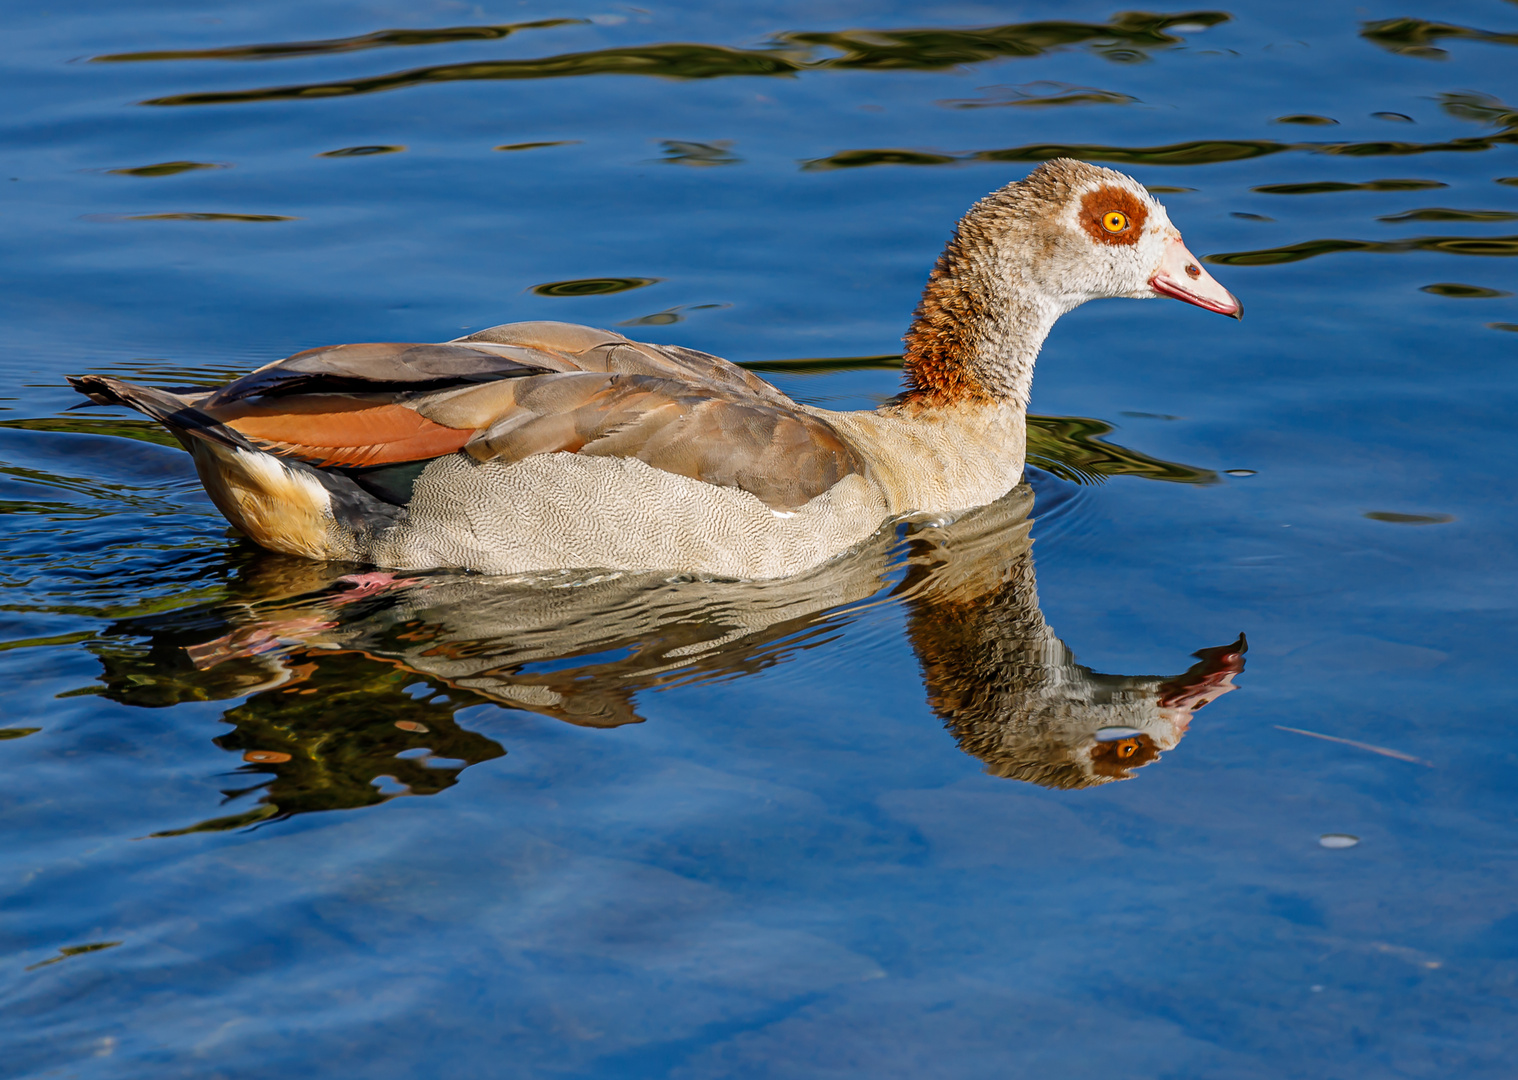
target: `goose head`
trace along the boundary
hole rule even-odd
[[[1026,407],[1034,363],[1043,340],[1058,317],[1090,299],[1170,297],[1233,318],[1241,318],[1241,302],[1211,276],[1186,246],[1163,205],[1133,178],[1117,171],[1069,159],[1054,159],[980,200],[965,214],[933,270],[905,341],[906,401],[920,405],[953,405],[967,402],[1008,401]]]
[[[1237,687],[1232,680],[1244,669],[1245,640],[1196,652],[1199,662],[1177,677],[1108,675],[1075,663],[1073,655],[1045,629],[1044,649],[1019,649],[1020,642],[993,639],[987,646],[934,654],[932,643],[916,635],[930,703],[964,752],[982,760],[989,774],[1060,789],[1086,788],[1128,779],[1178,745],[1187,733],[1194,713]],[[983,619],[983,627],[963,626],[956,630],[961,643],[986,628],[1003,638],[1004,613],[988,611],[970,617]],[[988,599],[1017,605],[1026,601],[1005,592]]]
[[[1027,235],[1020,238],[1014,229],[1007,237],[1031,255],[1028,262],[1030,284],[1072,306],[1091,299],[1169,297],[1221,314],[1241,319],[1243,305],[1205,270],[1200,261],[1187,248],[1163,205],[1137,181],[1121,172],[1067,159],[1056,159],[1039,168],[1022,183],[1034,214]]]

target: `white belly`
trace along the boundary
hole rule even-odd
[[[416,482],[409,519],[370,540],[365,558],[378,565],[403,569],[458,567],[494,574],[559,569],[665,570],[738,578],[774,578],[810,569],[874,534],[889,515],[885,499],[875,483],[854,474],[793,512],[775,512],[747,491],[719,487],[653,468],[637,460],[552,453],[504,464],[499,461],[480,463],[460,453],[430,463]]]

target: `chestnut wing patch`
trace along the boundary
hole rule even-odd
[[[460,450],[475,432],[446,427],[431,421],[401,404],[375,397],[356,397],[332,394],[313,394],[237,403],[205,410],[213,417],[267,450],[323,467],[361,468],[433,458]]]

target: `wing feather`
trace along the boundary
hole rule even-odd
[[[258,369],[217,390],[202,404],[213,407],[251,398],[326,391],[371,391],[389,388],[416,390],[460,385],[553,370],[498,351],[451,344],[361,343],[307,350]]]
[[[330,395],[277,398],[273,403],[247,402],[206,410],[207,414],[266,449],[325,467],[365,467],[379,464],[432,458],[459,450],[472,433],[438,425],[402,405],[381,400]]]
[[[210,395],[201,406],[208,415],[265,448],[321,467],[367,469],[404,464],[464,450],[479,460],[514,460],[554,452],[640,459],[652,467],[720,486],[745,489],[775,509],[795,509],[866,465],[832,427],[753,374],[715,356],[683,348],[635,343],[613,332],[561,323],[538,322],[501,325],[443,345],[372,343],[308,350],[249,374]]]

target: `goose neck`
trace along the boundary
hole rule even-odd
[[[968,218],[959,228],[934,267],[905,339],[904,368],[906,387],[899,404],[914,410],[981,405],[1011,405],[1026,410],[1037,356],[1053,324],[1070,306],[1048,295],[1029,278],[1027,260],[1016,257],[1018,246],[988,242]]]

